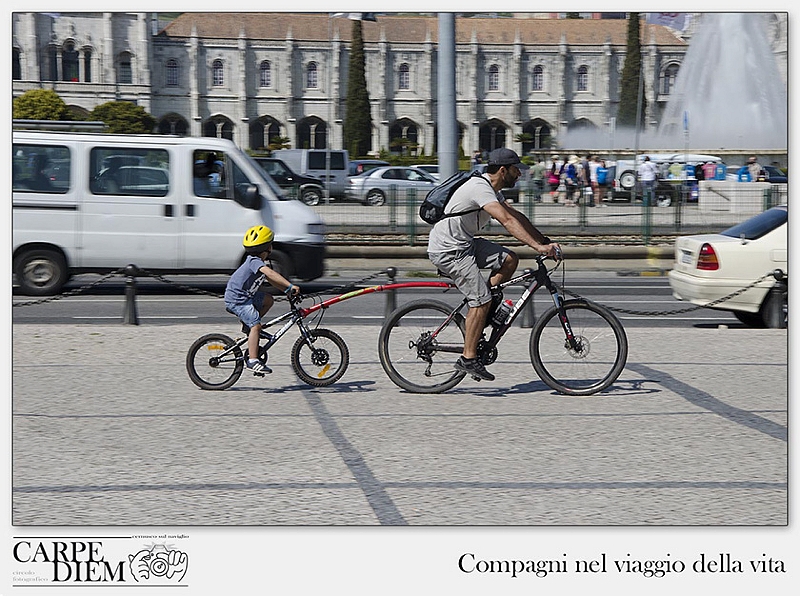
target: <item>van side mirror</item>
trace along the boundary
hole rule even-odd
[[[246,187],[244,196],[243,205],[247,208],[255,210],[260,210],[262,205],[262,199],[257,187],[257,186],[251,184]]]

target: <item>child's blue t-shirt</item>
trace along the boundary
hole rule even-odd
[[[224,296],[225,305],[233,305],[244,304],[254,296],[263,282],[265,281],[266,277],[263,273],[258,270],[266,264],[260,258],[254,255],[248,255],[244,262],[231,276],[227,284]]]

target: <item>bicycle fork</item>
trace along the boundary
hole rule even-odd
[[[550,293],[556,309],[558,313],[558,317],[565,334],[565,348],[571,350],[576,353],[580,353],[583,348],[581,341],[577,338],[573,332],[564,307],[564,300],[553,283],[547,283],[546,286]]]

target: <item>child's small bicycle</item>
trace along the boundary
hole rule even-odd
[[[310,329],[303,320],[311,313],[318,310],[297,308],[301,298],[289,298],[289,311],[265,323],[260,336],[267,341],[259,345],[259,360],[266,365],[269,349],[296,324],[301,334],[291,349],[291,365],[298,378],[309,385],[320,387],[331,385],[343,376],[349,364],[349,350],[344,340],[336,333],[328,329],[318,328]],[[202,336],[194,342],[187,353],[186,366],[190,379],[203,390],[221,390],[228,389],[237,382],[246,368],[245,364],[249,356],[247,347],[248,337],[247,332],[237,341],[222,333],[213,333]],[[273,336],[263,329],[283,323]],[[253,373],[257,376],[264,376],[264,373]]]

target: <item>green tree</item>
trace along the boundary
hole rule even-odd
[[[636,127],[637,105],[639,98],[639,92],[641,72],[641,56],[640,23],[639,13],[633,12],[629,16],[627,38],[626,56],[622,72],[620,99],[617,116],[617,125],[621,127]],[[642,94],[639,125],[645,122],[646,100],[643,92]]]
[[[124,101],[111,101],[97,106],[91,111],[89,120],[103,121],[108,128],[108,133],[127,134],[151,133],[156,125],[156,119],[141,107],[130,102]]]
[[[349,151],[351,158],[366,155],[371,149],[371,134],[372,124],[370,104],[365,74],[365,62],[362,25],[361,20],[355,20],[352,25],[352,40],[349,59],[349,68],[348,87],[346,101],[346,110],[343,127],[344,148]]]
[[[13,100],[12,117],[18,119],[68,121],[72,120],[72,114],[67,105],[56,92],[46,89],[35,89],[26,92],[17,98]]]

